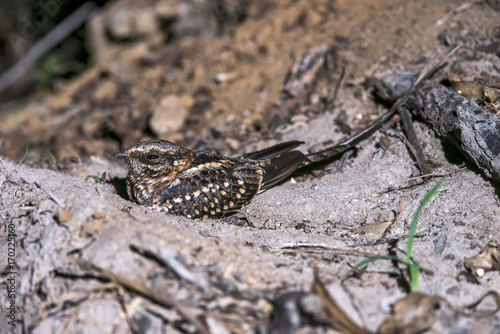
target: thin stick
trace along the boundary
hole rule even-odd
[[[397,183],[402,184],[402,183],[421,179],[432,178],[448,176],[450,175],[467,169],[467,167],[462,167],[458,168],[451,171],[439,173],[433,173],[421,175],[406,179],[399,182]],[[377,193],[379,195],[390,192],[395,191],[404,190],[417,186],[417,185],[422,183],[423,181],[422,182],[408,185],[401,187],[397,188],[394,186],[388,187],[387,189]]]
[[[27,155],[29,150],[29,146],[26,146],[26,150],[24,155],[21,160],[20,160],[16,166],[16,168],[15,168],[8,173],[5,178],[7,181],[8,179],[12,173],[16,170],[25,159]]]
[[[410,151],[412,151],[414,155],[422,175],[423,174],[427,174],[431,172],[431,170],[425,158],[425,154],[416,134],[411,118],[410,112],[404,107],[400,107],[398,110],[400,117],[408,139],[408,142],[411,147]]]
[[[50,198],[57,204],[62,208],[64,209],[67,206],[58,198],[49,190],[44,186],[35,182],[35,185],[40,188],[47,193]]]
[[[123,287],[119,285],[116,285],[116,291],[119,302],[120,305],[125,315],[127,323],[132,334],[140,334],[140,332],[134,319],[130,315],[125,298],[125,292]]]
[[[48,52],[51,50],[85,22],[87,18],[96,5],[92,2],[86,2],[58,25],[48,34],[44,38],[33,45],[25,56],[11,68],[0,77],[0,92],[1,92],[11,85],[22,76],[29,72],[34,65]]]
[[[381,254],[376,253],[359,251],[348,249],[344,249],[331,247],[327,245],[321,244],[306,243],[298,244],[291,243],[289,244],[283,244],[280,250],[281,253],[283,250],[287,250],[315,252],[319,252],[323,253],[327,252],[331,252],[338,255],[343,255],[364,256],[377,256]]]
[[[330,109],[330,112],[333,111],[340,87],[346,72],[345,66],[343,66],[341,72],[341,74],[336,84],[333,97],[332,98],[329,102],[328,100],[328,109]]]
[[[474,5],[480,2],[481,1],[475,0],[477,1],[473,1],[466,3],[464,3],[451,11],[444,16],[435,23],[435,27],[439,27],[445,23],[456,14],[460,13],[469,9]]]

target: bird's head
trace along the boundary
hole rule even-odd
[[[115,158],[124,158],[128,164],[129,172],[135,175],[152,176],[178,172],[188,167],[194,159],[194,153],[188,149],[165,140],[148,140],[130,147],[123,152],[116,155]]]

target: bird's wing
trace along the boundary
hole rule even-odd
[[[259,193],[264,191],[272,187],[285,179],[301,166],[304,160],[306,159],[304,154],[298,151],[292,151],[297,147],[305,143],[301,141],[288,141],[258,151],[248,153],[241,156],[240,158],[246,159],[257,160],[259,165],[265,171]]]
[[[290,151],[305,143],[303,141],[290,141],[281,143],[261,150],[244,154],[241,157],[254,160],[269,159]]]
[[[298,151],[290,151],[282,154],[276,157],[269,159],[269,163],[264,166],[266,173],[263,179],[261,188],[259,192],[262,192],[270,188],[279,183],[287,178],[301,166],[303,162],[306,158],[304,154]]]

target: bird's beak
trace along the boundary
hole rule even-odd
[[[124,152],[117,154],[115,157],[115,159],[121,158],[125,158],[129,156],[128,155],[126,152]]]

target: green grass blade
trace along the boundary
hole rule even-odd
[[[434,195],[438,189],[443,183],[445,178],[443,177],[428,191],[422,200],[421,203],[416,212],[411,223],[407,241],[407,262],[411,264],[411,255],[416,228],[420,215],[423,209]]]
[[[420,267],[418,262],[414,262],[416,263],[413,263],[408,266],[408,270],[410,278],[410,291],[414,291],[416,288],[418,284],[418,280]]]
[[[435,194],[444,181],[445,178],[443,177],[426,193],[419,206],[413,218],[411,223],[407,241],[407,257],[406,261],[408,264],[408,270],[410,278],[410,291],[414,291],[418,284],[418,280],[419,272],[420,268],[418,262],[412,263],[411,258],[412,251],[416,228],[420,215],[423,209],[428,203]]]

